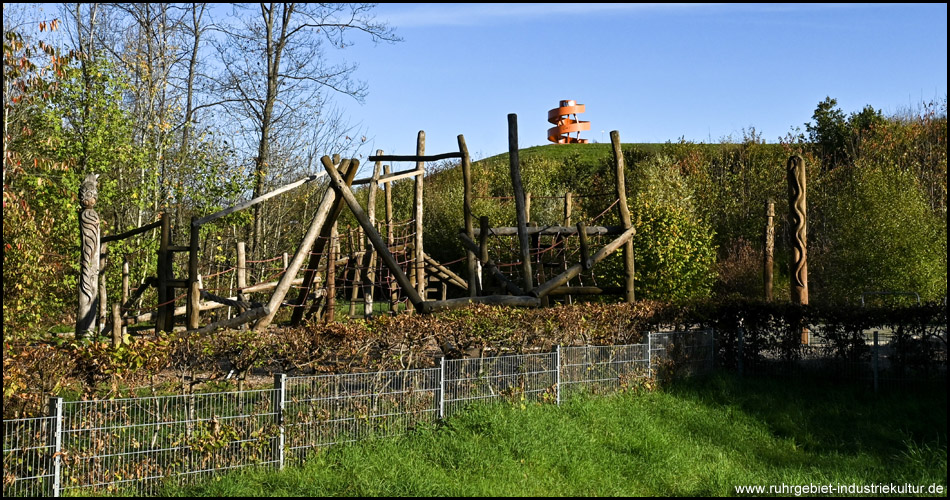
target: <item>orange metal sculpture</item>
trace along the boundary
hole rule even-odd
[[[548,140],[555,143],[561,144],[578,143],[583,144],[588,143],[588,139],[580,139],[579,136],[580,131],[590,130],[590,121],[578,121],[576,114],[585,112],[585,105],[581,104],[579,105],[573,100],[561,100],[560,107],[553,109],[548,112],[548,121],[556,126],[548,129]],[[569,134],[577,132],[577,137],[571,137]]]

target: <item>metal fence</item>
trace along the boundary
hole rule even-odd
[[[3,421],[3,496],[58,496],[62,494],[94,495],[101,493],[149,495],[170,477],[181,483],[227,470],[260,465],[281,468],[289,460],[305,460],[308,452],[337,443],[403,434],[415,426],[450,416],[469,404],[493,400],[556,402],[579,393],[603,394],[616,391],[674,366],[678,374],[697,374],[713,368],[712,331],[649,333],[646,345],[559,347],[548,353],[504,355],[482,358],[440,360],[438,367],[400,371],[296,377],[276,375],[273,389],[90,401],[51,400],[50,416]]]
[[[822,325],[809,328],[807,343],[780,347],[764,343],[760,339],[746,340],[744,329],[737,329],[735,343],[723,338],[719,345],[719,359],[740,375],[754,375],[812,377],[827,380],[852,382],[877,390],[884,388],[900,389],[946,383],[947,367],[947,329],[935,329],[926,336],[914,336],[889,330],[866,330],[846,333],[834,332]]]

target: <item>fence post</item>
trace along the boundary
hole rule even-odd
[[[556,394],[556,404],[560,406],[561,398],[561,394],[560,381],[561,373],[560,369],[561,365],[561,346],[557,344],[555,353],[556,375],[556,382],[555,386]]]
[[[653,378],[652,357],[652,342],[653,332],[647,332],[647,341],[648,339],[647,348],[648,374],[649,377]]]
[[[738,338],[738,342],[737,365],[737,370],[740,377],[743,375],[743,357],[744,335],[744,330],[741,326],[737,328]]]
[[[879,384],[879,333],[876,329],[873,333],[872,367],[873,375],[873,388],[875,393],[878,392]]]
[[[278,425],[278,433],[274,451],[277,458],[279,470],[284,467],[284,441],[285,437],[284,432],[284,408],[286,397],[286,374],[274,374],[274,385],[275,389],[273,402],[274,402],[275,423]]]
[[[52,458],[53,474],[52,497],[60,497],[61,481],[61,453],[62,449],[63,407],[63,399],[58,397],[49,399],[49,412],[53,418],[52,431],[51,439],[53,444],[54,453]]]
[[[445,399],[444,395],[445,385],[445,359],[443,356],[440,360],[440,377],[439,400],[439,418],[444,420],[444,407]]]

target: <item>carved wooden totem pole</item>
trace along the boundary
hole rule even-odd
[[[99,272],[100,232],[100,218],[94,207],[98,198],[97,184],[98,174],[88,174],[79,188],[80,212],[79,216],[81,245],[81,254],[80,273],[78,286],[79,296],[76,330],[76,338],[84,338],[90,336],[95,330],[95,326],[98,307],[98,297],[97,288]]]
[[[789,226],[792,232],[792,236],[790,240],[790,298],[793,303],[804,305],[808,303],[807,270],[807,248],[806,180],[804,160],[796,155],[789,158],[787,165],[787,171],[789,202]],[[803,327],[802,332],[802,342],[807,344],[808,332]]]

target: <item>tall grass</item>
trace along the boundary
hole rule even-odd
[[[886,484],[947,485],[947,410],[945,394],[890,393],[876,396],[840,387],[823,387],[786,381],[742,380],[728,375],[678,384],[668,391],[574,399],[561,405],[505,404],[475,406],[435,426],[420,428],[404,437],[363,442],[319,451],[301,466],[290,466],[281,472],[254,470],[229,475],[189,488],[169,487],[165,494],[193,496],[505,496],[734,495],[736,485],[824,484],[861,485]]]

